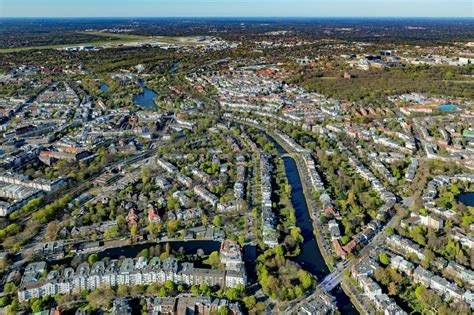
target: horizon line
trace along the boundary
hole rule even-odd
[[[148,19],[157,18],[190,18],[194,19],[205,18],[272,18],[297,19],[320,18],[324,19],[329,18],[343,19],[344,18],[367,19],[374,18],[379,19],[383,18],[392,19],[413,19],[411,18],[420,19],[474,19],[474,16],[224,16],[211,15],[209,16],[0,16],[0,19],[42,19],[40,18],[49,19],[64,19],[68,18],[73,19],[102,18],[106,19],[115,18],[129,18],[127,19],[134,18]]]

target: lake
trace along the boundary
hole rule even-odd
[[[159,95],[157,93],[145,86],[143,78],[139,80],[140,85],[143,89],[143,93],[133,95],[133,101],[139,106],[143,107],[147,109],[153,109],[157,107],[155,101],[154,103],[154,99]]]

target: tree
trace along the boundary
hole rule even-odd
[[[114,297],[114,293],[111,289],[107,288],[108,289],[100,289],[93,291],[88,295],[86,299],[89,305],[95,309],[105,308],[106,309],[110,308],[111,304],[112,301]]]
[[[217,226],[218,228],[221,224],[221,220],[219,216],[217,214],[215,217],[214,215],[213,221],[213,225]]]
[[[117,238],[119,235],[119,227],[116,225],[109,228],[104,231],[104,238],[105,240],[109,240]]]
[[[218,311],[218,315],[227,315],[229,312],[229,308],[226,306],[223,306],[219,307]]]
[[[47,241],[52,241],[56,240],[60,228],[59,223],[59,221],[58,220],[54,220],[47,224],[45,237]]]
[[[233,288],[229,288],[228,290],[227,288],[226,294],[226,298],[231,301],[234,301],[238,299],[238,294],[237,290]]]
[[[385,233],[389,236],[393,235],[394,231],[392,227],[389,226],[385,228]]]
[[[43,309],[43,303],[41,299],[37,298],[38,299],[33,299],[30,303],[32,312],[34,313],[41,312]]]
[[[149,250],[146,248],[144,249],[140,252],[139,256],[142,257],[148,258],[149,256]]]
[[[95,253],[90,255],[89,255],[87,259],[87,260],[90,266],[91,265],[92,265],[99,260],[98,257],[99,256]]]
[[[397,295],[398,291],[396,284],[394,282],[390,282],[388,287],[388,291],[389,295]]]
[[[175,286],[174,282],[170,280],[166,280],[164,284],[163,285],[163,286],[166,290],[168,293],[171,293],[175,291]]]
[[[202,262],[204,263],[211,266],[214,269],[218,269],[221,265],[219,254],[217,251],[212,251],[208,258]]]
[[[210,294],[209,287],[207,284],[203,283],[199,285],[199,291],[201,294],[205,294],[206,295]]]
[[[147,184],[149,182],[150,178],[150,173],[151,173],[149,168],[147,167],[145,167],[141,169],[141,176],[142,182],[143,184]]]
[[[12,293],[16,292],[17,289],[14,283],[13,282],[9,282],[4,285],[4,287],[3,292],[6,293]]]
[[[275,254],[279,256],[283,256],[284,254],[283,246],[279,245],[277,245],[274,249]]]
[[[168,236],[172,237],[178,228],[180,223],[178,220],[177,220],[171,220],[167,222],[167,230]]]
[[[117,225],[121,226],[125,226],[127,221],[126,222],[126,218],[122,215],[117,215],[116,219],[117,223]]]
[[[420,299],[422,295],[426,289],[425,287],[421,286],[417,286],[415,290],[414,294],[417,299]]]
[[[312,278],[310,273],[306,271],[302,270],[299,270],[298,273],[298,277],[301,283],[302,287],[304,291],[308,290],[312,285]]]
[[[158,235],[161,231],[162,227],[161,223],[157,222],[151,222],[147,227],[149,233],[153,235]]]
[[[374,275],[376,280],[384,285],[388,285],[388,284],[390,281],[389,275],[388,274],[384,268],[382,268],[378,267],[375,271]]]
[[[243,299],[243,301],[247,309],[247,310],[251,310],[255,307],[256,303],[256,297],[253,295],[249,296],[245,296]]]
[[[389,264],[390,260],[388,256],[387,256],[385,252],[381,252],[379,255],[379,259],[380,263],[386,266]]]
[[[8,307],[7,305],[6,314],[9,315],[16,315],[19,308],[19,305],[17,300],[15,298]]]
[[[341,241],[342,245],[344,245],[348,243],[350,239],[347,235],[345,235],[341,237]]]
[[[294,291],[296,297],[301,297],[304,293],[301,287],[299,286],[295,286]]]
[[[424,268],[428,268],[430,265],[430,264],[436,257],[435,253],[430,250],[427,248],[426,247],[423,253],[424,254],[424,258],[422,262],[421,263]]]
[[[243,235],[239,235],[238,240],[239,244],[242,246],[246,245],[245,244],[245,236]]]
[[[128,295],[129,291],[128,292],[128,287],[125,285],[122,284],[117,287],[116,292],[117,296],[124,297]]]
[[[137,235],[137,231],[138,229],[136,225],[132,225],[130,228],[130,233],[132,237],[136,236]]]

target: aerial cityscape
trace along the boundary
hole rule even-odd
[[[5,1],[0,8],[0,314],[68,314],[230,314],[474,314],[474,3],[460,0],[458,7],[442,1],[420,12],[429,1],[375,3],[363,0],[357,10],[350,0],[341,12],[328,1],[280,1],[266,13],[268,1],[176,1],[115,1],[77,1]]]

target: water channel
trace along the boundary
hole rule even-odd
[[[456,199],[464,205],[474,207],[474,192],[463,192],[456,196]]]
[[[197,254],[198,250],[202,250],[203,255],[209,255],[211,252],[220,250],[221,242],[213,240],[191,240],[187,241],[165,241],[145,243],[106,249],[98,253],[98,258],[102,259],[107,257],[111,259],[117,259],[122,256],[127,257],[136,257],[142,250],[159,245],[163,252],[167,243],[170,245],[171,252],[177,252],[181,250],[181,248],[186,255],[192,255]],[[256,246],[248,244],[243,247],[243,257],[247,273],[248,280],[251,284],[257,282],[256,271],[256,266],[255,266],[257,255]]]
[[[290,157],[283,157],[286,173],[291,189],[291,200],[296,213],[297,226],[301,229],[301,233],[304,238],[304,242],[302,246],[300,255],[296,257],[295,261],[301,265],[303,269],[317,276],[318,280],[322,281],[330,272],[319,249],[317,242],[314,235],[312,221],[310,217],[297,167],[295,161]],[[339,311],[343,314],[359,314],[355,307],[339,285],[330,293],[335,297]],[[281,155],[288,153],[279,144],[274,139],[270,138]]]

